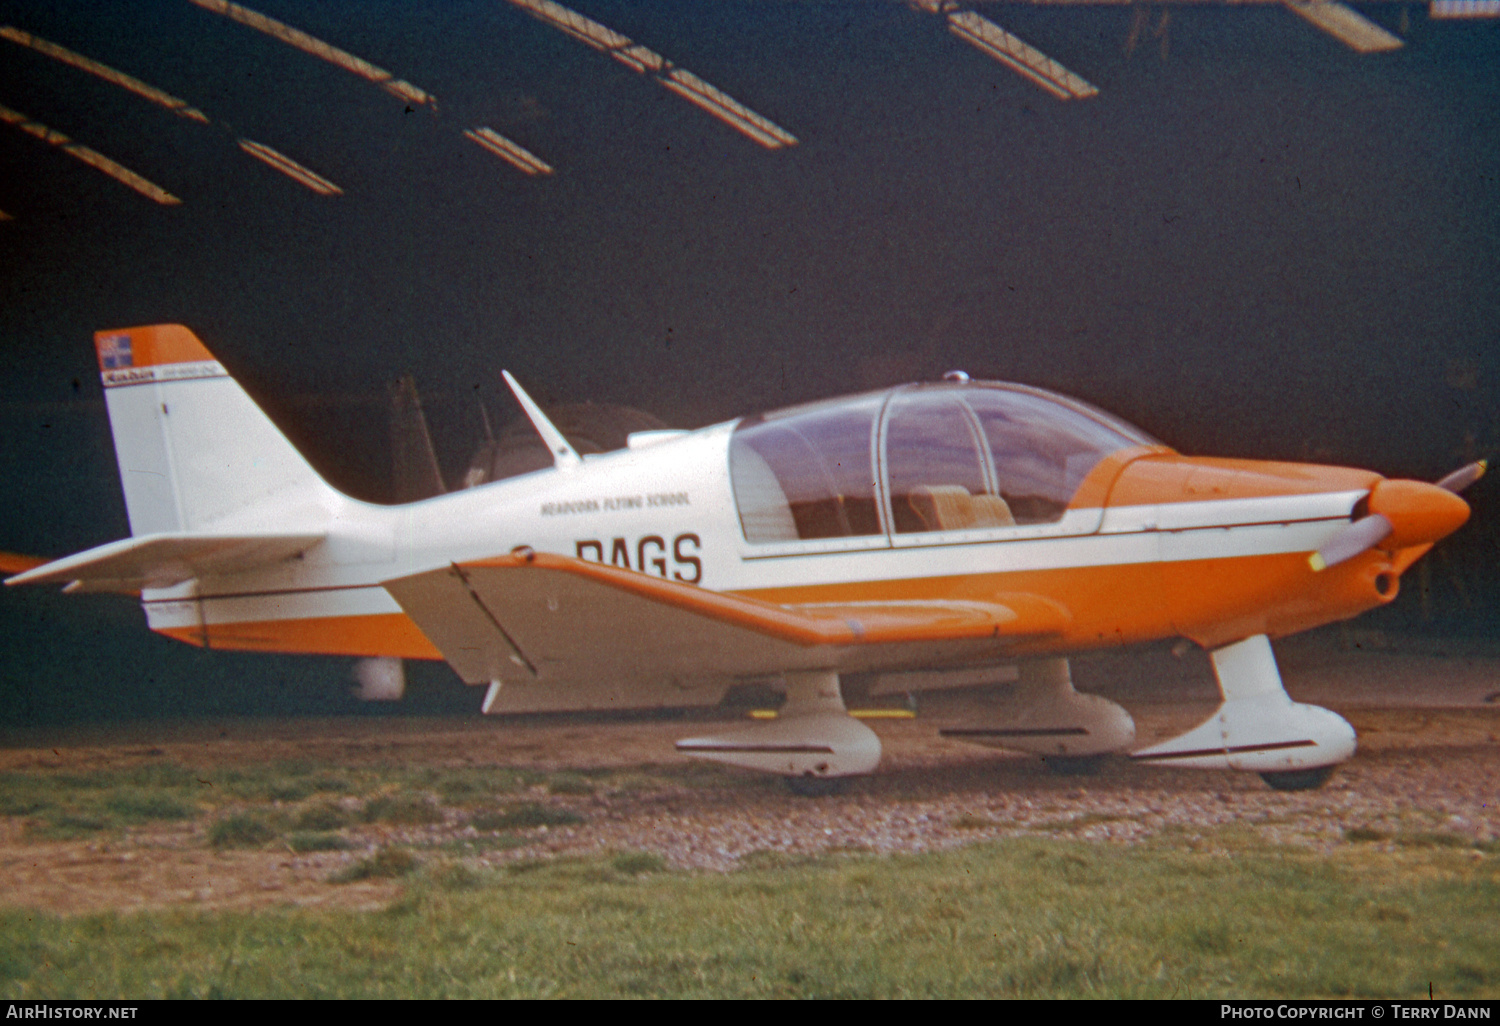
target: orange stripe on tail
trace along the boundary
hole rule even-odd
[[[101,371],[175,364],[213,361],[214,357],[196,336],[185,326],[172,324],[102,331],[95,334],[95,345]]]

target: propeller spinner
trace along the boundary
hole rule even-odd
[[[1454,531],[1467,520],[1470,507],[1457,495],[1482,477],[1488,462],[1481,460],[1462,467],[1433,484],[1402,480],[1383,480],[1376,484],[1365,502],[1369,512],[1335,534],[1323,548],[1309,556],[1308,562],[1315,572],[1340,564],[1394,537],[1391,548],[1402,548],[1434,541]]]

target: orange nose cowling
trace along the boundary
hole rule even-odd
[[[1369,512],[1384,515],[1394,527],[1387,542],[1380,546],[1391,550],[1435,542],[1456,530],[1465,523],[1471,513],[1468,504],[1456,494],[1435,485],[1412,480],[1382,480],[1371,490],[1368,502]]]

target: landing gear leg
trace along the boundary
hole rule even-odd
[[[1210,652],[1223,701],[1216,713],[1197,727],[1176,738],[1134,753],[1132,758],[1155,764],[1244,770],[1259,773],[1269,786],[1279,790],[1302,790],[1320,787],[1330,776],[1334,766],[1352,757],[1355,749],[1355,730],[1341,717],[1325,708],[1293,702],[1284,689],[1267,636],[1258,635]]]
[[[775,720],[742,726],[718,734],[677,741],[677,750],[696,757],[784,776],[789,789],[798,794],[817,795],[833,793],[844,777],[870,773],[879,763],[882,748],[877,734],[848,714],[842,699],[838,675],[830,671],[804,671],[784,675],[787,699]]]
[[[1135,741],[1135,724],[1126,709],[1100,696],[1078,693],[1073,686],[1067,658],[1049,658],[1022,663],[1014,694],[984,722],[941,730],[941,735],[993,747],[1015,749],[1041,755],[1049,770],[1066,775],[1096,772],[1106,754],[1127,750]]]

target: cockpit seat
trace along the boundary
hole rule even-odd
[[[974,527],[1004,527],[1015,526],[1016,522],[1008,504],[1004,498],[996,495],[983,494],[972,497],[975,520]]]
[[[962,485],[921,485],[912,489],[908,496],[907,502],[929,531],[940,531],[1013,526],[1015,522],[1008,505],[1002,497],[988,494],[973,496]]]

